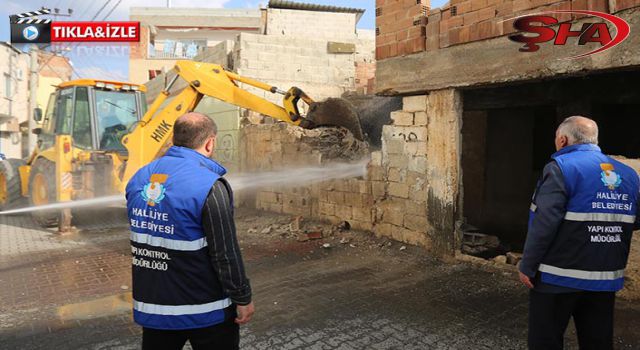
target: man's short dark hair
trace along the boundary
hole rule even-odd
[[[213,120],[204,114],[195,112],[191,112],[182,116],[177,119],[174,126],[173,141],[173,145],[193,149],[197,149],[204,145],[208,138],[217,136],[217,126]]]

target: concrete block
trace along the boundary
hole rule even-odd
[[[424,126],[428,124],[428,117],[427,113],[423,111],[419,111],[414,113],[414,125],[419,126]]]
[[[366,179],[372,181],[382,181],[385,179],[384,172],[383,168],[380,166],[369,166],[367,170]]]
[[[320,214],[324,216],[327,215],[335,215],[335,211],[336,205],[332,203],[324,202],[320,201],[322,202],[319,202],[319,210]]]
[[[373,227],[373,226],[372,222],[368,221],[364,221],[358,220],[354,218],[354,219],[349,221],[350,224],[353,229],[364,231],[372,231]]]
[[[426,111],[427,109],[427,95],[420,95],[418,96],[409,96],[403,98],[403,110],[407,112],[411,112]]]
[[[422,232],[426,232],[427,226],[428,224],[427,217],[425,216],[409,215],[405,215],[404,218],[404,224],[403,226],[408,229],[414,231]]]
[[[414,124],[414,113],[410,112],[400,111],[394,111],[390,113],[390,116],[393,121],[393,125],[408,126],[410,126]]]
[[[387,157],[387,161],[386,165],[389,167],[404,168],[408,168],[410,160],[410,156],[402,155],[392,154]]]
[[[351,183],[351,192],[354,192],[362,194],[371,194],[371,183],[370,181],[362,180],[356,180],[354,179]]]
[[[281,204],[273,203],[269,203],[266,208],[267,211],[278,213],[283,213],[283,205]]]
[[[373,181],[371,182],[372,190],[372,194],[375,199],[379,199],[385,197],[386,193],[386,183],[381,181]]]
[[[361,207],[363,206],[361,194],[359,193],[349,192],[345,192],[344,195],[344,204],[352,207]]]
[[[388,172],[388,180],[392,182],[403,183],[405,182],[406,178],[406,169],[394,168],[390,168]]]
[[[388,191],[389,195],[402,198],[409,198],[409,185],[400,183],[396,183],[390,182],[388,186]]]
[[[428,196],[427,191],[427,186],[424,186],[424,188],[420,190],[416,190],[415,188],[411,190],[409,195],[409,199],[416,201],[426,201]]]
[[[405,145],[405,153],[410,156],[426,156],[427,144],[427,143],[422,141],[418,141],[416,142],[407,142]]]
[[[383,215],[382,222],[392,224],[398,226],[403,226],[404,219],[404,215],[403,211],[399,210],[387,209],[388,210],[384,210]]]
[[[427,128],[424,126],[401,126],[383,125],[383,131],[382,136],[383,140],[401,140],[406,142],[427,141]]]
[[[426,173],[427,169],[427,158],[422,156],[418,156],[416,157],[412,157],[410,160],[408,168],[411,171],[422,173]]]
[[[364,222],[368,223],[372,223],[373,219],[372,208],[368,207],[361,207],[359,208],[355,207],[351,209],[353,214],[353,219]]]
[[[382,166],[382,152],[380,151],[375,151],[371,153],[371,156],[369,164],[373,166],[378,166],[378,167]]]
[[[340,218],[344,221],[348,221],[353,219],[352,208],[351,206],[343,205],[336,205],[335,210],[335,215]]]
[[[328,193],[328,202],[331,203],[338,205],[342,205],[345,203],[345,199],[344,192],[332,191]]]
[[[382,150],[383,153],[392,154],[403,154],[405,149],[405,142],[401,140],[397,139],[393,140],[387,140],[383,141],[383,145]]]
[[[427,215],[427,207],[426,202],[422,201],[407,200],[405,204],[405,211],[406,215],[422,216],[426,217]]]

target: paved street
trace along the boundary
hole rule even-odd
[[[517,282],[517,276],[512,270],[482,267],[461,263],[445,264],[432,259],[420,249],[409,246],[401,250],[402,244],[356,232],[337,232],[331,238],[299,242],[289,232],[290,217],[241,210],[237,216],[241,243],[254,290],[257,312],[254,321],[242,330],[242,349],[524,349],[526,333],[526,293]],[[27,216],[0,217],[0,349],[139,349],[140,329],[132,323],[130,309],[130,254],[126,224],[120,210],[85,213],[75,222],[81,232],[62,237],[36,227]],[[617,312],[616,342],[619,349],[640,349],[640,335],[636,328],[640,321],[640,304],[619,300]],[[305,222],[307,229],[328,232],[328,227]],[[568,335],[569,348],[575,349],[574,333]]]

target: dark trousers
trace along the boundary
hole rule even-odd
[[[528,346],[532,350],[550,350],[563,349],[563,339],[569,320],[573,317],[576,328],[580,350],[613,350],[613,319],[615,299],[615,292],[591,292],[561,293],[555,294],[530,291]]]
[[[235,350],[239,349],[239,326],[231,319],[220,324],[209,327],[196,329],[182,330],[163,330],[143,328],[143,333],[142,350],[177,350],[182,349],[188,339],[194,350],[198,350],[205,349],[209,350],[213,349],[218,350]]]

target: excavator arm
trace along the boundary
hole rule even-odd
[[[194,110],[204,96],[209,96],[234,105],[260,113],[287,123],[309,129],[324,125],[342,126],[350,130],[356,138],[362,139],[363,137],[357,115],[344,108],[333,109],[319,108],[319,104],[314,101],[301,90],[294,87],[286,91],[270,85],[226,71],[220,65],[188,61],[177,61],[175,68],[177,74],[155,100],[133,131],[121,140],[128,151],[128,158],[121,183],[123,188],[138,169],[157,158],[172,135],[173,126],[177,118],[186,113]],[[243,83],[265,91],[284,95],[282,107],[239,87],[237,83]],[[183,79],[189,84],[164,107],[160,108],[170,95],[170,90],[179,77]],[[300,100],[309,105],[310,113],[306,116],[301,115],[297,105]],[[317,113],[317,121],[313,117],[313,110],[326,111]]]

